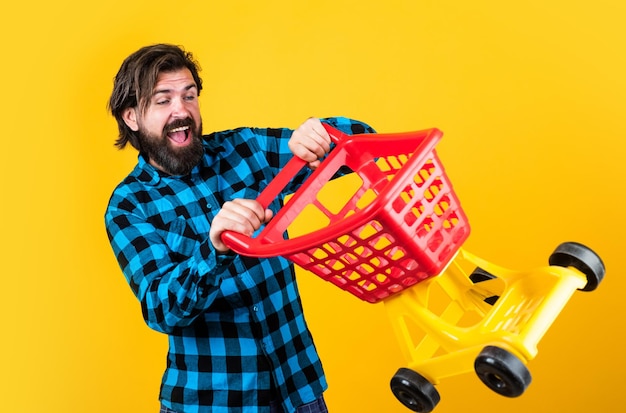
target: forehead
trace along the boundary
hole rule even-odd
[[[194,79],[189,69],[183,68],[178,70],[163,72],[159,73],[155,85],[153,92],[154,94],[159,93],[172,92],[178,90],[186,90],[192,87],[197,87]]]

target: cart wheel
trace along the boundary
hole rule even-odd
[[[585,287],[580,290],[584,291],[591,291],[595,290],[603,279],[605,274],[605,267],[600,257],[591,249],[581,244],[573,242],[565,242],[558,246],[549,258],[549,264],[562,267],[573,267],[585,274],[587,278],[587,283]]]
[[[493,346],[487,346],[481,352],[475,360],[475,371],[482,382],[495,392],[503,396],[510,397],[518,397],[524,392],[531,382],[531,376],[529,371],[525,365],[520,359],[513,354],[501,348]]]
[[[415,412],[426,413],[431,412],[440,401],[440,395],[433,385],[425,378],[418,373],[410,369],[404,368],[400,368],[391,380],[391,389],[396,398],[409,409]]]

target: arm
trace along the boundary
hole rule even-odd
[[[257,130],[257,136],[274,137],[275,139],[261,146],[272,148],[277,155],[276,159],[283,159],[285,163],[287,159],[296,156],[308,162],[310,169],[316,169],[319,165],[321,160],[331,149],[331,139],[323,125],[321,120],[317,118],[309,118],[290,134],[289,140],[285,139],[287,130],[283,129],[265,130]],[[219,252],[228,252],[228,248],[221,239],[221,234],[227,230],[250,236],[264,224],[270,220],[273,214],[269,209],[264,210],[260,204],[254,200],[235,199],[224,203],[223,207],[213,220],[210,238],[213,245]],[[362,133],[375,132],[372,128],[363,123],[345,118],[330,118],[322,120],[347,133]],[[310,171],[293,181],[287,192],[293,192]],[[284,153],[289,153],[288,157],[280,155]],[[281,165],[273,165],[277,170]]]
[[[221,234],[228,230],[250,236],[264,224],[271,219],[273,212],[269,209],[264,209],[257,200],[243,199],[234,199],[223,204],[222,208],[213,219],[210,231],[210,239],[213,246],[219,253],[226,253],[230,250],[222,241]],[[315,169],[320,163],[319,159],[329,152],[331,139],[319,119],[309,118],[294,131],[288,141],[288,146],[292,154],[308,162],[311,169]]]
[[[218,255],[206,236],[204,240],[191,236],[184,220],[175,220],[166,227],[158,229],[137,210],[129,207],[130,202],[120,201],[114,195],[105,216],[107,234],[120,266],[133,292],[140,301],[144,318],[149,327],[164,333],[170,333],[176,328],[188,326],[211,304],[217,295],[222,274],[234,257]],[[184,258],[174,249],[185,252],[188,256]]]

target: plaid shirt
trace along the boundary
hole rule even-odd
[[[240,413],[269,412],[270,398],[282,400],[285,412],[293,412],[297,406],[310,402],[320,396],[327,386],[322,366],[304,318],[292,264],[281,257],[262,259],[217,254],[208,237],[212,219],[225,201],[240,198],[254,199],[292,156],[287,143],[293,131],[289,129],[240,128],[204,136],[205,157],[187,176],[168,176],[155,169],[140,155],[137,166],[113,192],[105,216],[107,234],[120,266],[133,292],[140,302],[144,318],[150,328],[169,335],[169,351],[160,393],[162,404],[181,413],[217,412]],[[322,120],[347,133],[374,132],[365,124],[344,118],[329,118]],[[304,167],[283,195],[294,191],[310,172]],[[283,201],[275,200],[270,207],[276,212]]]

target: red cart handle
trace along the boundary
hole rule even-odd
[[[259,195],[257,200],[265,210],[271,203],[281,192],[291,180],[308,162],[296,156],[294,156]],[[233,231],[226,230],[221,235],[222,241],[232,250],[239,253],[252,253],[252,247],[250,242],[254,240],[250,237]],[[263,244],[255,243],[253,254],[258,257],[271,257],[281,255],[285,252],[283,247],[280,246],[276,247],[272,244]],[[350,136],[324,123],[322,124],[328,133],[332,141],[337,144]]]

